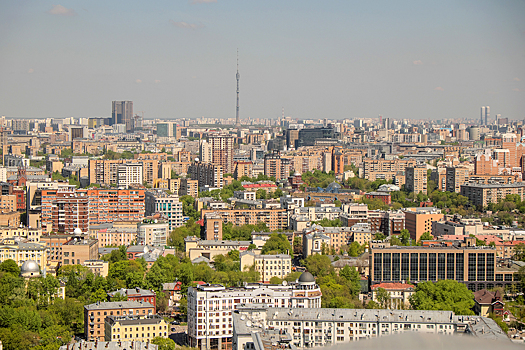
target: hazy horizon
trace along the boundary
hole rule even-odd
[[[235,118],[236,88],[236,52],[238,47],[240,66],[240,119],[280,118],[284,106],[286,116],[302,119],[333,119],[376,118],[381,113],[384,118],[422,120],[479,118],[480,106],[491,106],[491,121],[497,114],[513,120],[525,118],[525,22],[525,1],[448,1],[429,3],[414,1],[343,2],[281,1],[252,2],[216,0],[167,1],[118,3],[95,0],[89,2],[11,1],[0,4],[0,27],[3,34],[0,38],[0,115],[24,119],[110,116],[112,100],[133,100],[135,114],[144,111],[145,119],[212,118]]]

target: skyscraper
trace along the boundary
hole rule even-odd
[[[133,110],[133,101],[112,101],[112,112],[111,125],[118,124],[126,124],[126,133],[133,132],[134,127]]]
[[[236,72],[237,88],[236,92],[237,96],[236,113],[236,122],[235,126],[238,127],[242,126],[241,125],[240,123],[239,110],[239,83],[240,77],[238,61],[238,50],[237,52],[237,74]]]
[[[483,106],[481,107],[480,120],[480,125],[483,125],[484,120],[483,120],[485,113],[485,108],[487,107]]]
[[[488,106],[482,106],[481,108],[481,112],[480,125],[488,125],[488,119],[490,115],[490,107]]]
[[[234,169],[233,165],[234,143],[233,136],[226,134],[218,134],[216,135],[211,135],[208,137],[208,141],[211,146],[212,158],[212,164],[221,166],[225,173],[233,173]]]

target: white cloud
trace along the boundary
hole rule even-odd
[[[76,15],[75,11],[72,9],[68,9],[61,5],[53,5],[53,8],[47,12],[50,14],[55,15],[69,16],[73,16]]]
[[[32,68],[31,68],[26,72],[30,74],[33,73],[34,73],[34,69]]]
[[[518,92],[522,91],[518,88],[514,88],[513,91]]]
[[[433,90],[438,91],[443,91],[445,90],[441,87],[437,87]]]
[[[142,83],[142,80],[141,79],[136,79],[136,83],[140,83],[138,84]]]
[[[162,82],[160,80],[156,79],[154,82],[158,84],[158,83]]]
[[[191,0],[190,2],[191,4],[208,3],[217,3],[217,0]]]
[[[414,63],[412,64],[417,65],[421,65],[424,63],[420,60],[416,60],[412,62]]]
[[[522,80],[521,79],[517,77],[516,76],[513,80],[518,82]]]
[[[184,22],[182,21],[178,22],[171,20],[169,22],[176,27],[186,29],[195,29],[203,27],[200,25]]]

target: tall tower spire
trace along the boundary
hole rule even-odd
[[[241,125],[240,123],[239,110],[239,83],[240,77],[239,68],[238,49],[237,50],[237,74],[236,72],[237,88],[236,92],[237,94],[236,115],[236,122],[235,126],[238,127],[242,126]]]

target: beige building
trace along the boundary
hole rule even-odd
[[[184,238],[185,244],[185,252],[191,261],[202,256],[212,261],[216,255],[224,255],[233,250],[246,251],[251,243],[250,241],[239,241],[217,240],[202,240],[194,236]]]
[[[254,266],[256,271],[260,273],[260,281],[264,283],[268,283],[273,276],[282,279],[291,272],[291,256],[287,254],[267,255],[258,255],[251,251],[240,253],[240,265],[243,271],[247,270],[252,266]]]
[[[465,184],[468,180],[469,176],[469,172],[468,168],[464,167],[446,167],[446,192],[453,192],[460,193],[461,185]]]
[[[26,239],[30,242],[37,243],[41,242],[42,230],[40,229],[24,227],[0,227],[0,240],[9,239]]]
[[[204,218],[207,213],[217,213],[221,215],[223,222],[232,222],[233,224],[238,226],[247,224],[251,224],[255,225],[259,222],[264,222],[270,231],[274,231],[288,228],[288,212],[284,209],[221,209],[213,210],[203,209],[200,216]]]
[[[406,208],[404,212],[405,214],[405,228],[410,232],[410,236],[412,240],[419,241],[421,236],[426,232],[432,233],[432,222],[441,220],[445,217],[441,212],[441,210],[436,208]]]
[[[194,198],[198,197],[199,188],[198,190],[198,180],[196,180],[186,179],[186,178],[181,180],[180,185],[180,189],[178,190],[179,196],[189,195],[190,196]]]
[[[68,265],[83,264],[87,260],[94,260],[98,259],[98,240],[90,239],[84,239],[80,237],[73,237],[67,242],[62,245],[62,265]]]
[[[93,274],[103,277],[107,277],[109,270],[109,263],[108,261],[100,260],[85,260],[83,264],[81,264],[85,267],[89,268]]]
[[[377,160],[369,159],[364,159],[361,170],[364,178],[370,181],[374,181],[377,179],[392,180],[396,173],[400,171],[404,172],[406,167],[412,167],[416,165],[416,160],[407,159],[386,160],[381,159]]]
[[[461,195],[467,197],[473,205],[485,207],[490,203],[498,203],[498,200],[503,199],[510,194],[518,194],[523,202],[525,198],[525,183],[504,184],[467,184],[461,185]]]
[[[121,340],[131,340],[135,341],[148,342],[148,343],[156,337],[168,338],[169,331],[169,327],[162,317],[157,315],[150,315],[146,316],[135,316],[131,317],[127,316],[109,316],[105,318],[105,341],[111,341],[115,342]]]
[[[136,242],[140,245],[157,246],[165,246],[167,243],[167,241],[170,231],[169,223],[166,221],[154,219],[146,219],[142,221],[144,222],[138,224],[137,233],[137,238]]]
[[[17,211],[17,200],[16,195],[0,195],[0,212],[7,212],[5,213],[13,212]]]

